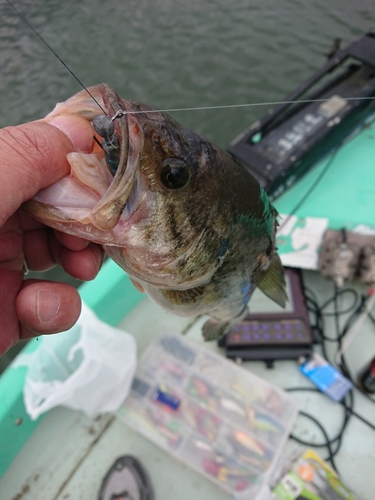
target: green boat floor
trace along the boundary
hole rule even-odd
[[[0,478],[0,500],[95,500],[102,479],[118,455],[131,453],[139,457],[149,471],[155,485],[157,500],[186,500],[229,499],[228,495],[197,473],[177,461],[110,415],[91,420],[81,413],[58,407],[33,423],[26,413],[23,402],[22,391],[25,375],[25,368],[14,369],[11,364],[0,379]],[[371,123],[335,154],[331,165],[316,189],[296,212],[297,217],[328,217],[330,228],[352,228],[359,224],[375,225],[375,123]],[[132,286],[128,277],[111,261],[107,261],[96,280],[81,287],[80,292],[83,298],[101,319],[113,325],[119,325],[135,336],[139,356],[154,336],[164,332],[187,332],[188,336],[201,341],[201,327],[204,320],[183,319],[166,312],[138,293]],[[345,482],[365,500],[373,500],[375,488],[374,460],[375,432],[353,416],[348,427],[336,462]],[[343,419],[343,408],[318,393],[298,393],[301,409],[314,415],[322,421],[330,436],[336,435]],[[301,375],[295,362],[279,361],[273,370],[267,370],[262,362],[243,363],[243,367],[282,387],[299,386],[310,387],[309,382]],[[367,320],[358,338],[351,346],[347,358],[352,373],[357,373],[375,354],[374,324]],[[329,157],[277,200],[276,206],[280,213],[289,214],[303,197],[325,167]],[[321,301],[332,296],[334,286],[316,273],[304,271],[307,286],[314,290]],[[306,419],[299,418],[293,432],[305,439],[321,442],[323,438],[319,430]],[[374,423],[374,405],[358,392],[355,396],[355,410]],[[326,318],[327,336],[333,336],[334,323],[332,318]],[[38,345],[36,340],[28,343],[25,349],[28,353]],[[215,343],[209,343],[209,348],[219,351]],[[320,447],[321,456],[325,457],[327,452]]]
[[[173,458],[167,453],[131,429],[112,415],[105,415],[91,420],[79,412],[60,407],[49,412],[40,423],[22,450],[16,457],[0,481],[1,500],[95,500],[104,474],[117,457],[124,454],[133,454],[141,460],[151,475],[156,491],[156,499],[163,500],[175,499],[184,500],[229,500],[229,495],[199,474]],[[353,417],[346,431],[341,450],[336,461],[345,481],[365,500],[372,500],[375,483],[373,451],[375,447],[375,433],[357,419]],[[135,306],[120,323],[120,327],[134,335],[139,356],[155,335],[165,332],[186,332],[189,338],[202,342],[201,327],[206,318],[194,321],[167,313],[146,298]],[[343,408],[317,393],[298,393],[301,409],[314,415],[324,424],[330,436],[335,435],[341,424],[343,416]],[[295,361],[279,361],[271,371],[261,362],[243,363],[243,367],[282,387],[301,386],[309,387],[309,383],[299,371]],[[375,352],[375,339],[372,322],[368,321],[364,326],[363,331],[350,350],[347,359],[353,374],[368,361]],[[314,272],[304,272],[305,283],[323,300],[332,295],[333,285]],[[307,419],[299,418],[292,433],[320,443],[323,439],[318,428],[314,427]],[[358,393],[355,397],[356,411],[374,422],[374,405]],[[263,307],[268,300],[259,291],[253,302]],[[327,318],[327,335],[333,335],[334,325],[332,318]],[[207,343],[208,348],[222,353],[215,343]],[[326,450],[319,449],[321,456],[326,457]]]
[[[308,217],[318,217],[329,218],[329,229],[340,229],[344,227],[350,230],[361,224],[375,227],[375,120],[364,127],[358,135],[349,139],[345,145],[329,155],[291,188],[273,202],[279,213],[287,214],[294,213],[300,218]],[[295,207],[305,196],[324,170],[329,161],[330,163],[326,172],[313,191],[298,209],[294,212]]]

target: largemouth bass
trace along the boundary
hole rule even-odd
[[[166,114],[146,105],[121,98],[106,83],[88,89],[95,100],[84,90],[57,106],[48,117],[64,113],[74,113],[84,117],[92,123],[96,142],[91,154],[72,153],[67,156],[72,174],[40,192],[23,207],[36,218],[52,228],[101,244],[110,257],[126,271],[136,286],[165,308],[185,317],[206,314],[211,316],[202,329],[205,340],[219,338],[248,313],[247,305],[256,286],[284,308],[286,299],[283,269],[275,247],[277,215],[266,194],[252,175],[226,152],[199,135],[186,129]]]

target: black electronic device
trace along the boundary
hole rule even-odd
[[[227,357],[244,360],[265,360],[269,366],[276,359],[296,359],[302,357],[310,357],[314,340],[312,331],[309,321],[302,280],[302,275],[300,269],[285,268],[285,275],[287,284],[288,302],[285,310],[269,302],[269,308],[273,308],[273,311],[250,314],[220,340],[218,345],[225,347]]]
[[[275,199],[312,168],[317,162],[340,146],[345,140],[375,115],[375,33],[369,33],[359,40],[336,52],[321,69],[316,72],[289,95],[285,97],[284,102],[276,106],[233,141],[227,150],[254,175],[268,194],[271,200]]]

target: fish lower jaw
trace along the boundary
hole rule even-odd
[[[108,254],[121,268],[125,270],[130,277],[138,282],[162,289],[183,291],[203,285],[207,283],[211,280],[213,273],[208,273],[195,277],[185,277],[180,275],[177,270],[169,269],[167,263],[155,261],[153,264],[145,264],[140,257],[136,260],[124,256],[127,248],[121,248],[114,246],[105,245],[105,249]]]
[[[130,277],[140,283],[147,292],[149,287],[157,288],[161,290],[166,290],[185,291],[206,284],[209,280],[190,282],[176,282],[176,276],[170,276],[166,275],[163,277],[159,275],[155,276],[148,276],[143,273],[142,274],[134,273],[127,271]]]

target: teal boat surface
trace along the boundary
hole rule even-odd
[[[221,500],[229,498],[227,494],[175,461],[146,440],[127,429],[109,414],[92,422],[78,413],[60,407],[33,421],[27,415],[23,401],[23,390],[26,368],[15,368],[11,364],[0,378],[0,486],[2,500],[23,499],[62,500],[66,498],[94,498],[99,474],[102,478],[114,455],[122,450],[136,453],[148,462],[161,498],[169,498],[176,482],[183,486],[173,497],[186,500],[193,494],[196,499],[215,498]],[[352,227],[361,224],[375,226],[375,121],[367,125],[341,147],[324,177],[311,195],[297,211],[298,217],[327,217],[331,228]],[[134,334],[140,354],[154,334],[166,329],[187,334],[200,341],[201,322],[178,318],[161,310],[136,290],[125,273],[114,262],[107,260],[95,281],[83,284],[79,289],[82,298],[102,320],[112,325],[119,325]],[[340,455],[339,464],[353,488],[362,493],[364,500],[370,500],[375,484],[370,457],[375,444],[375,439],[359,421],[351,422],[345,445]],[[283,386],[306,385],[305,380],[299,375],[293,362],[282,363],[274,371],[265,369],[262,362],[254,362],[245,366],[268,380]],[[329,159],[325,159],[276,201],[279,212],[288,214],[319,176]],[[353,354],[353,364],[359,368],[375,349],[371,325],[364,328],[359,347]],[[304,280],[321,297],[331,297],[333,285],[315,272],[304,271]],[[324,399],[317,401],[303,401],[302,408],[340,418],[340,409]],[[370,419],[373,411],[372,405],[359,395],[357,399],[359,411]],[[38,338],[27,344],[23,351],[27,353],[38,348]],[[160,478],[166,468],[173,472],[164,483]],[[86,465],[91,477],[85,487]],[[53,474],[51,481],[44,478],[47,473]],[[209,347],[220,352],[216,344]],[[63,438],[57,436],[61,432],[66,434]]]

